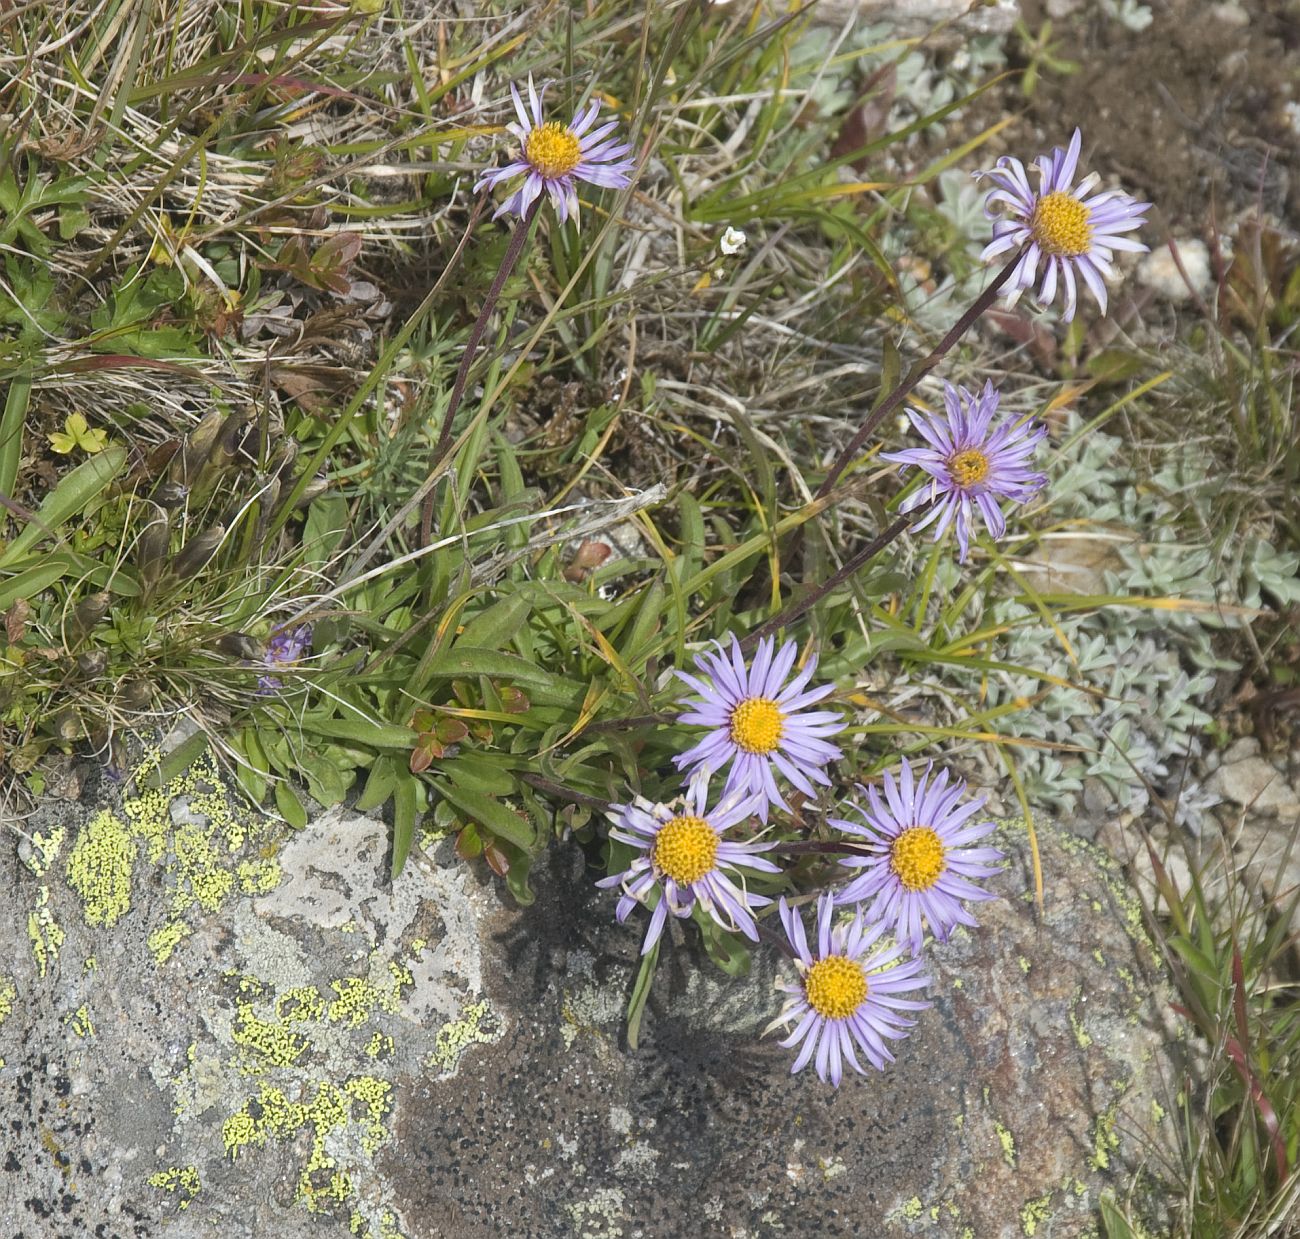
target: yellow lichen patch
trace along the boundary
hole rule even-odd
[[[288,989],[276,999],[275,1007],[277,1018],[286,1023],[302,1023],[321,1020],[325,1014],[325,1002],[316,986],[303,986]]]
[[[330,987],[337,997],[329,1003],[326,1012],[326,1018],[332,1023],[344,1023],[354,1028],[367,1021],[374,1010],[383,1004],[386,996],[372,982],[360,977],[349,977],[330,982]]]
[[[82,898],[87,925],[112,927],[131,906],[131,882],[137,851],[128,827],[111,812],[105,809],[94,816],[79,833],[67,861],[66,874],[69,883]]]
[[[43,876],[60,853],[65,837],[65,831],[61,826],[52,830],[48,836],[36,831],[31,837],[31,850],[26,862],[29,869],[37,876]]]
[[[197,1167],[191,1165],[183,1167],[169,1167],[150,1176],[147,1181],[151,1186],[170,1193],[179,1193],[178,1206],[179,1210],[186,1210],[202,1189]]]
[[[64,1023],[72,1028],[72,1031],[82,1038],[87,1038],[95,1035],[95,1029],[86,1005],[82,1004],[78,1009],[64,1018]]]
[[[1031,1239],[1036,1235],[1039,1224],[1050,1219],[1053,1215],[1049,1207],[1051,1197],[1049,1193],[1039,1198],[1026,1202],[1020,1212],[1021,1227],[1023,1234]]]
[[[28,934],[34,960],[40,977],[44,978],[47,974],[50,963],[56,960],[65,938],[64,932],[55,919],[49,908],[49,887],[42,884],[37,891],[37,906],[28,916]]]
[[[471,1044],[492,1042],[495,1038],[495,1033],[483,1027],[485,1017],[489,1017],[490,1009],[487,1000],[483,999],[464,1008],[460,1019],[443,1025],[436,1034],[434,1050],[426,1057],[427,1065],[441,1072],[451,1071],[464,1050]]]
[[[0,1025],[4,1022],[12,1012],[14,1000],[18,997],[15,983],[7,977],[0,975]]]
[[[193,931],[185,922],[177,920],[168,923],[152,932],[147,939],[147,944],[158,965],[165,964],[183,939]]]
[[[1104,1112],[1095,1118],[1093,1130],[1093,1153],[1088,1159],[1089,1166],[1095,1170],[1107,1170],[1110,1166],[1110,1151],[1119,1148],[1120,1139],[1115,1130],[1119,1105],[1117,1100]]]
[[[999,1121],[995,1121],[994,1125],[995,1131],[1002,1149],[1003,1159],[1009,1167],[1016,1168],[1016,1155],[1013,1135],[1009,1129]]]
[[[349,1078],[341,1088],[326,1080],[315,1083],[315,1094],[308,1103],[293,1101],[281,1090],[267,1084],[223,1125],[223,1139],[227,1153],[234,1160],[246,1146],[264,1146],[268,1139],[291,1140],[301,1131],[311,1131],[310,1153],[299,1174],[297,1196],[313,1212],[346,1200],[354,1193],[350,1172],[325,1150],[328,1137],[352,1123],[361,1125],[361,1148],[372,1155],[388,1137],[382,1121],[390,1109],[390,1084],[371,1076]]]
[[[251,895],[266,895],[279,885],[282,875],[278,861],[260,859],[243,861],[237,867],[236,873],[241,891]]]
[[[236,1004],[236,1014],[232,1027],[231,1038],[245,1053],[245,1061],[241,1070],[246,1074],[261,1074],[268,1066],[285,1067],[294,1065],[308,1048],[308,1040],[291,1032],[279,1019],[267,1020],[258,1016],[251,1002],[241,1001]]]
[[[392,1036],[376,1031],[364,1050],[367,1056],[377,1059],[382,1056],[386,1057],[392,1054],[394,1049],[394,1042]]]

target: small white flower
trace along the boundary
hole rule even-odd
[[[745,232],[729,226],[722,235],[719,245],[722,254],[730,256],[739,252],[744,246],[747,240]]]

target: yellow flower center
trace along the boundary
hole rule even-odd
[[[929,827],[919,826],[904,831],[894,841],[891,848],[891,868],[907,891],[926,890],[933,886],[945,868],[945,849],[937,833]]]
[[[853,1014],[866,999],[868,991],[866,975],[860,964],[843,955],[830,955],[812,964],[804,979],[805,996],[810,1006],[821,1016],[831,1019],[843,1019]]]
[[[656,868],[679,885],[689,884],[698,880],[714,869],[719,843],[718,836],[705,820],[694,816],[677,816],[666,823],[656,836],[653,851],[653,857]]]
[[[730,736],[734,743],[747,753],[756,754],[770,753],[777,748],[784,729],[783,716],[776,702],[766,698],[751,698],[742,702],[733,710],[730,720]]]
[[[1065,192],[1053,191],[1039,200],[1032,214],[1030,225],[1034,238],[1046,253],[1058,256],[1077,257],[1089,251],[1091,239],[1090,211],[1082,202]]]
[[[948,470],[954,481],[960,487],[967,488],[985,481],[990,471],[990,460],[982,450],[971,448],[954,454],[947,462]]]
[[[580,140],[566,127],[556,122],[548,122],[529,131],[524,143],[525,160],[544,178],[552,179],[567,175],[575,169],[581,158]]]

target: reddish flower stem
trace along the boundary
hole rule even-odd
[[[542,196],[538,196],[518,220],[511,240],[470,334],[456,376],[437,442],[431,455],[431,466],[435,471],[439,468],[451,440],[454,419],[463,395],[470,369],[487,326],[488,320],[509,277],[521,256],[534,219],[541,204]],[[433,511],[435,500],[434,490],[430,489],[423,502],[421,510],[420,545],[425,547],[431,541]]]
[[[904,379],[873,411],[835,461],[815,497],[819,500],[828,494],[871,434],[885,418],[895,411],[918,384],[937,365],[975,321],[990,308],[1014,270],[1024,251],[1023,246],[962,315],[934,349],[914,365]]]

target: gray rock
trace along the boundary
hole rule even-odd
[[[810,1073],[790,1077],[790,1054],[759,1033],[777,1009],[775,956],[760,951],[747,978],[728,979],[676,939],[664,951],[637,1052],[626,1049],[621,1029],[643,925],[619,927],[577,848],[565,847],[539,866],[537,904],[522,910],[501,896],[499,884],[439,851],[440,865],[416,855],[398,883],[388,883],[385,825],[336,811],[296,835],[233,804],[207,764],[167,788],[95,810],[64,806],[29,823],[24,864],[11,846],[0,855],[0,880],[10,895],[0,913],[0,1105],[10,1120],[0,1141],[0,1217],[29,1239],[369,1236],[373,1239],[494,1236],[841,1235],[1067,1236],[1093,1233],[1098,1193],[1108,1185],[1122,1191],[1168,1133],[1158,1078],[1180,1079],[1166,1048],[1164,981],[1117,870],[1098,851],[1066,835],[1042,834],[1047,916],[1035,919],[1022,834],[1011,836],[1001,899],[980,909],[983,927],[934,952],[935,1000],[890,1070],[830,1091]]]
[[[1300,815],[1300,798],[1285,776],[1266,760],[1258,756],[1250,756],[1231,762],[1225,760],[1207,781],[1208,788],[1234,804],[1257,811],[1271,811],[1288,820]]]
[[[986,5],[972,5],[970,0],[820,0],[813,12],[820,23],[841,24],[855,15],[864,21],[890,22],[900,34],[925,34],[944,24],[948,34],[1007,34],[1020,16],[1019,0],[996,0]]]

